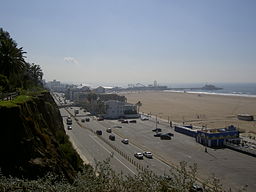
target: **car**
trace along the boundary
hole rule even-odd
[[[129,123],[136,123],[138,121],[134,120],[130,120]]]
[[[109,135],[109,139],[113,141],[115,140],[115,136],[113,135]]]
[[[203,192],[203,188],[199,185],[197,184],[193,184],[189,191],[192,192]]]
[[[121,142],[125,144],[129,144],[129,140],[127,139],[123,139]]]
[[[149,120],[149,118],[145,116],[141,116],[141,119],[142,121]]]
[[[72,128],[69,124],[67,127],[68,130],[72,130]]]
[[[113,132],[112,131],[112,129],[111,128],[107,128],[106,132],[107,131],[109,133]]]
[[[81,119],[81,122],[85,122],[85,119]]]
[[[163,130],[160,128],[156,128],[151,131],[155,132],[161,132]]]
[[[162,134],[163,133],[157,132],[153,135],[156,137],[160,137]]]
[[[85,121],[88,122],[90,121],[90,118],[86,118]]]
[[[102,135],[102,131],[101,130],[97,130],[96,133],[98,135]]]
[[[153,156],[151,152],[143,152],[143,156],[144,156],[148,158],[153,158]]]
[[[112,128],[122,128],[122,126],[119,126],[117,125]]]
[[[128,121],[127,120],[123,120],[123,121],[120,122],[123,123],[127,123],[128,125]]]
[[[170,136],[174,136],[174,134],[172,133],[165,133]]]
[[[160,139],[165,140],[171,140],[171,136],[167,134],[161,134],[160,137]]]
[[[143,154],[139,152],[135,153],[134,156],[138,159],[143,159]]]
[[[99,121],[103,121],[105,119],[102,117],[98,117],[97,120]]]

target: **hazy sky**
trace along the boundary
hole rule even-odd
[[[41,65],[46,81],[55,79],[67,82],[84,82],[93,83],[97,82],[118,84],[123,83],[152,82],[156,80],[160,83],[205,82],[256,82],[256,0],[90,0],[22,0],[1,0],[0,9],[0,27],[9,32],[17,42],[19,47],[23,47],[27,54],[27,61]]]

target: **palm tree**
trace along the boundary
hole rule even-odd
[[[15,41],[11,38],[10,37],[9,33],[4,31],[1,27],[0,29],[0,74],[1,74],[5,75],[8,79],[12,81],[16,84],[20,79],[19,78],[19,74],[23,72],[26,66],[25,65],[26,61],[25,63],[24,57],[25,58],[24,54],[27,53],[22,50],[24,48],[17,48],[17,45]]]

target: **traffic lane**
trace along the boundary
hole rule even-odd
[[[117,147],[117,148],[125,153],[130,156],[133,160],[141,165],[145,168],[147,168],[151,170],[155,173],[159,175],[163,175],[168,172],[172,168],[161,161],[158,160],[156,156],[155,157],[153,153],[153,158],[151,159],[149,159],[145,157],[144,158],[143,160],[139,160],[133,155],[137,152],[141,152],[148,151],[150,150],[144,150],[133,144],[134,143],[130,140],[128,141],[130,141],[128,145],[124,144],[121,142],[123,138],[128,138],[126,137],[121,136],[117,134],[116,135],[116,130],[120,129],[118,128],[112,128],[112,132],[113,131],[116,138],[116,140],[115,141],[111,141],[111,143]],[[110,134],[104,131],[105,128],[105,130],[109,127],[111,127],[112,126],[108,124],[106,125],[104,121],[93,121],[89,124],[88,122],[87,126],[90,126],[93,130],[96,127],[101,130],[103,131],[103,133],[102,137],[106,137],[104,138],[107,139]]]
[[[198,164],[200,175],[200,177],[207,178],[213,173],[219,178],[221,179],[223,183],[228,185],[232,184],[236,188],[244,185],[249,183],[249,189],[253,189],[255,186],[256,175],[254,170],[256,169],[255,158],[233,151],[226,149],[222,149],[218,150],[208,149],[208,153],[204,153],[204,146],[197,143],[194,138],[175,132],[175,136],[169,141],[163,141],[153,136],[153,132],[148,129],[153,126],[153,121],[151,127],[147,121],[146,125],[141,127],[130,126],[129,129],[120,129],[121,134],[127,135],[129,138],[133,138],[139,145],[145,146],[151,150],[151,152],[156,153],[162,157],[169,163],[173,163],[177,165],[182,161],[185,161],[191,164],[196,163]]]
[[[73,118],[72,129],[73,130],[67,130],[67,126],[65,126],[67,133],[74,141],[77,147],[80,149],[84,156],[89,157],[90,164],[95,165],[95,163],[94,159],[101,162],[105,160],[111,156],[113,154],[114,154],[113,158],[110,158],[110,164],[112,168],[118,172],[122,172],[126,174],[132,174],[136,173],[136,168],[132,166],[128,165],[127,166],[128,162],[123,157],[119,155],[108,146],[99,139],[96,135],[89,131],[80,127],[75,121]]]

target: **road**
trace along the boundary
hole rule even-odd
[[[110,120],[98,121],[92,118],[90,122],[81,122],[81,120],[86,114],[80,110],[78,119],[79,124],[75,123],[75,119],[73,119],[73,130],[67,131],[68,134],[75,143],[76,146],[92,165],[95,159],[102,161],[114,153],[114,157],[111,160],[111,165],[114,170],[123,172],[129,174],[136,174],[139,168],[141,170],[148,168],[157,174],[161,175],[168,172],[172,166],[176,167],[181,161],[186,161],[190,165],[197,163],[200,178],[204,179],[213,174],[220,179],[223,184],[224,188],[231,187],[235,190],[244,185],[248,185],[247,191],[255,191],[256,185],[256,158],[238,152],[227,149],[222,149],[216,150],[208,148],[208,152],[206,153],[203,146],[195,142],[194,138],[175,132],[165,123],[161,121],[157,126],[164,132],[171,132],[175,134],[172,140],[161,140],[153,135],[152,129],[154,129],[156,125],[154,121],[145,121],[137,120],[137,123],[133,123],[125,124],[121,123],[116,120]],[[150,159],[144,158],[142,161],[137,159],[132,155],[136,152],[142,152],[145,151],[152,151],[154,158]],[[105,132],[108,127],[113,129],[113,133],[116,137],[116,141],[110,141],[108,138],[109,133]],[[103,130],[103,136],[97,136],[94,132],[97,130]],[[128,138],[130,143],[126,145],[120,142],[124,138]],[[60,109],[63,116],[69,115],[65,109]],[[74,115],[74,109],[68,109],[70,114]],[[122,126],[122,128],[112,128],[116,125]]]

